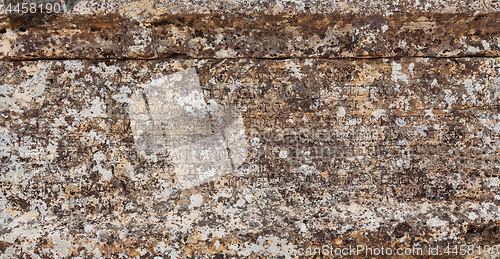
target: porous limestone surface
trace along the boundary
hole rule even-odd
[[[0,227],[0,258],[310,258],[387,256],[389,251],[398,258],[500,258],[500,58],[500,2],[496,0],[396,0],[288,0],[178,1],[132,0],[103,1],[91,0],[44,0],[43,8],[62,6],[62,12],[22,13],[11,8],[20,1],[5,0],[0,3]]]
[[[153,59],[184,56],[195,58],[290,58],[411,57],[439,57],[500,56],[500,3],[496,1],[453,1],[433,0],[411,1],[406,0],[392,1],[350,1],[345,0],[311,1],[160,1],[143,0],[139,1],[67,1],[65,12],[36,14],[13,12],[6,13],[5,5],[0,7],[4,14],[0,16],[0,58],[6,60],[49,59]],[[4,0],[12,7],[14,0]]]
[[[326,246],[336,248],[356,247],[431,248],[439,246],[441,255],[447,245],[474,245],[474,256],[479,257],[477,246],[499,245],[500,197],[499,165],[500,133],[500,61],[487,57],[465,58],[287,59],[205,59],[177,58],[158,60],[68,60],[0,61],[0,98],[0,258],[225,258],[296,258],[299,252]]]

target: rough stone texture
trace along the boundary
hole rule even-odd
[[[120,1],[105,3],[90,1],[79,1],[66,14],[38,18],[25,15],[0,16],[0,29],[5,29],[4,33],[0,33],[0,59],[85,59],[108,58],[130,59],[143,58],[147,59],[168,57],[174,55],[185,55],[196,58],[276,58],[299,57],[333,58],[342,57],[402,57],[409,56],[432,57],[500,56],[500,2],[492,1],[400,1],[396,4],[382,1],[282,1],[233,1],[201,1],[197,3],[166,1]]]
[[[140,255],[178,254],[180,258],[221,253],[244,256],[254,252],[287,255],[290,247],[357,244],[402,246],[455,243],[499,244],[497,223],[500,219],[499,174],[499,130],[500,62],[490,58],[464,58],[454,59],[408,58],[404,59],[345,60],[298,59],[272,60],[239,59],[235,60],[99,61],[54,61],[2,62],[0,71],[7,76],[0,81],[2,88],[2,237],[4,254],[19,253],[46,255]],[[188,189],[177,189],[168,157],[141,156],[136,153],[127,112],[131,93],[148,81],[190,67],[197,69],[206,98],[221,104],[233,104],[242,111],[250,154],[245,163],[236,170],[213,181]],[[112,179],[103,180],[103,170],[111,172]],[[193,198],[201,198],[201,203],[193,205]],[[266,242],[278,242],[277,248],[272,246]]]
[[[475,245],[474,254],[467,258],[496,258],[478,254],[477,246],[500,245],[500,113],[500,64],[499,11],[499,1],[400,1],[396,4],[382,1],[299,1],[169,2],[135,1],[95,2],[75,2],[66,14],[44,17],[2,16],[0,79],[0,258],[252,258],[295,258],[296,249],[359,246],[400,248],[441,246],[440,257],[465,257],[443,253],[446,245]],[[205,164],[209,170],[217,167],[224,172],[212,173],[212,178],[188,180],[177,167],[194,163],[202,156],[217,160]],[[185,157],[177,158],[175,143],[201,143]],[[243,135],[228,134],[239,121],[243,126]],[[161,148],[140,145],[145,138],[156,144],[163,140]],[[165,142],[171,131],[182,137],[176,142]],[[148,120],[162,122],[162,126],[153,129]],[[161,106],[174,99],[180,107]],[[174,86],[180,82],[190,82],[184,87]],[[322,258],[313,255],[302,258]]]

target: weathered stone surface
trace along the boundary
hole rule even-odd
[[[266,59],[179,59],[118,61],[4,61],[0,63],[0,103],[1,219],[0,232],[2,257],[38,254],[42,257],[129,257],[210,258],[215,256],[292,258],[293,249],[366,245],[370,247],[429,247],[467,244],[476,245],[494,245],[500,243],[498,231],[500,218],[499,173],[499,134],[500,62],[492,58],[393,58],[389,59]],[[189,68],[196,69],[204,101],[217,107],[237,106],[243,120],[248,155],[240,166],[215,179],[187,188],[181,186],[169,153],[138,152],[131,124],[131,99],[154,82],[168,83],[168,76]],[[152,92],[143,97],[149,108],[153,110]],[[215,113],[209,118],[214,123]]]
[[[340,257],[374,257],[373,249],[390,248],[395,257],[499,258],[500,248],[485,254],[485,247],[500,246],[500,113],[500,2],[496,0],[476,1],[427,0],[371,1],[334,0],[318,1],[218,1],[214,0],[184,1],[122,0],[114,1],[65,0],[64,12],[36,14],[6,13],[15,0],[5,0],[0,3],[0,233],[0,258],[323,258],[334,252]],[[407,248],[414,251],[399,256],[396,251]],[[352,253],[360,245],[364,250]]]
[[[0,17],[0,58],[8,60],[45,59],[100,59],[107,58],[130,59],[149,59],[169,57],[173,55],[185,55],[195,58],[283,58],[396,57],[406,57],[410,56],[431,57],[500,56],[500,7],[497,1],[430,1],[399,1],[395,3],[379,1],[201,1],[196,3],[169,1],[117,1],[106,3],[91,1],[80,1],[67,8],[67,13],[38,19],[34,15],[18,14]]]

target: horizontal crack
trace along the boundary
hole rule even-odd
[[[41,61],[64,60],[78,60],[115,61],[122,60],[126,61],[131,60],[146,61],[144,60],[155,61],[173,59],[199,59],[220,60],[243,59],[266,60],[282,60],[297,59],[302,60],[306,59],[329,60],[366,60],[389,59],[419,58],[446,59],[480,58],[485,58],[483,59],[492,58],[500,62],[500,56],[473,55],[461,56],[395,56],[365,57],[361,56],[357,57],[282,57],[276,58],[254,57],[227,57],[223,58],[213,57],[192,57],[185,54],[177,53],[166,57],[142,58],[71,58],[60,58],[56,57],[52,58],[0,58],[0,61]]]

